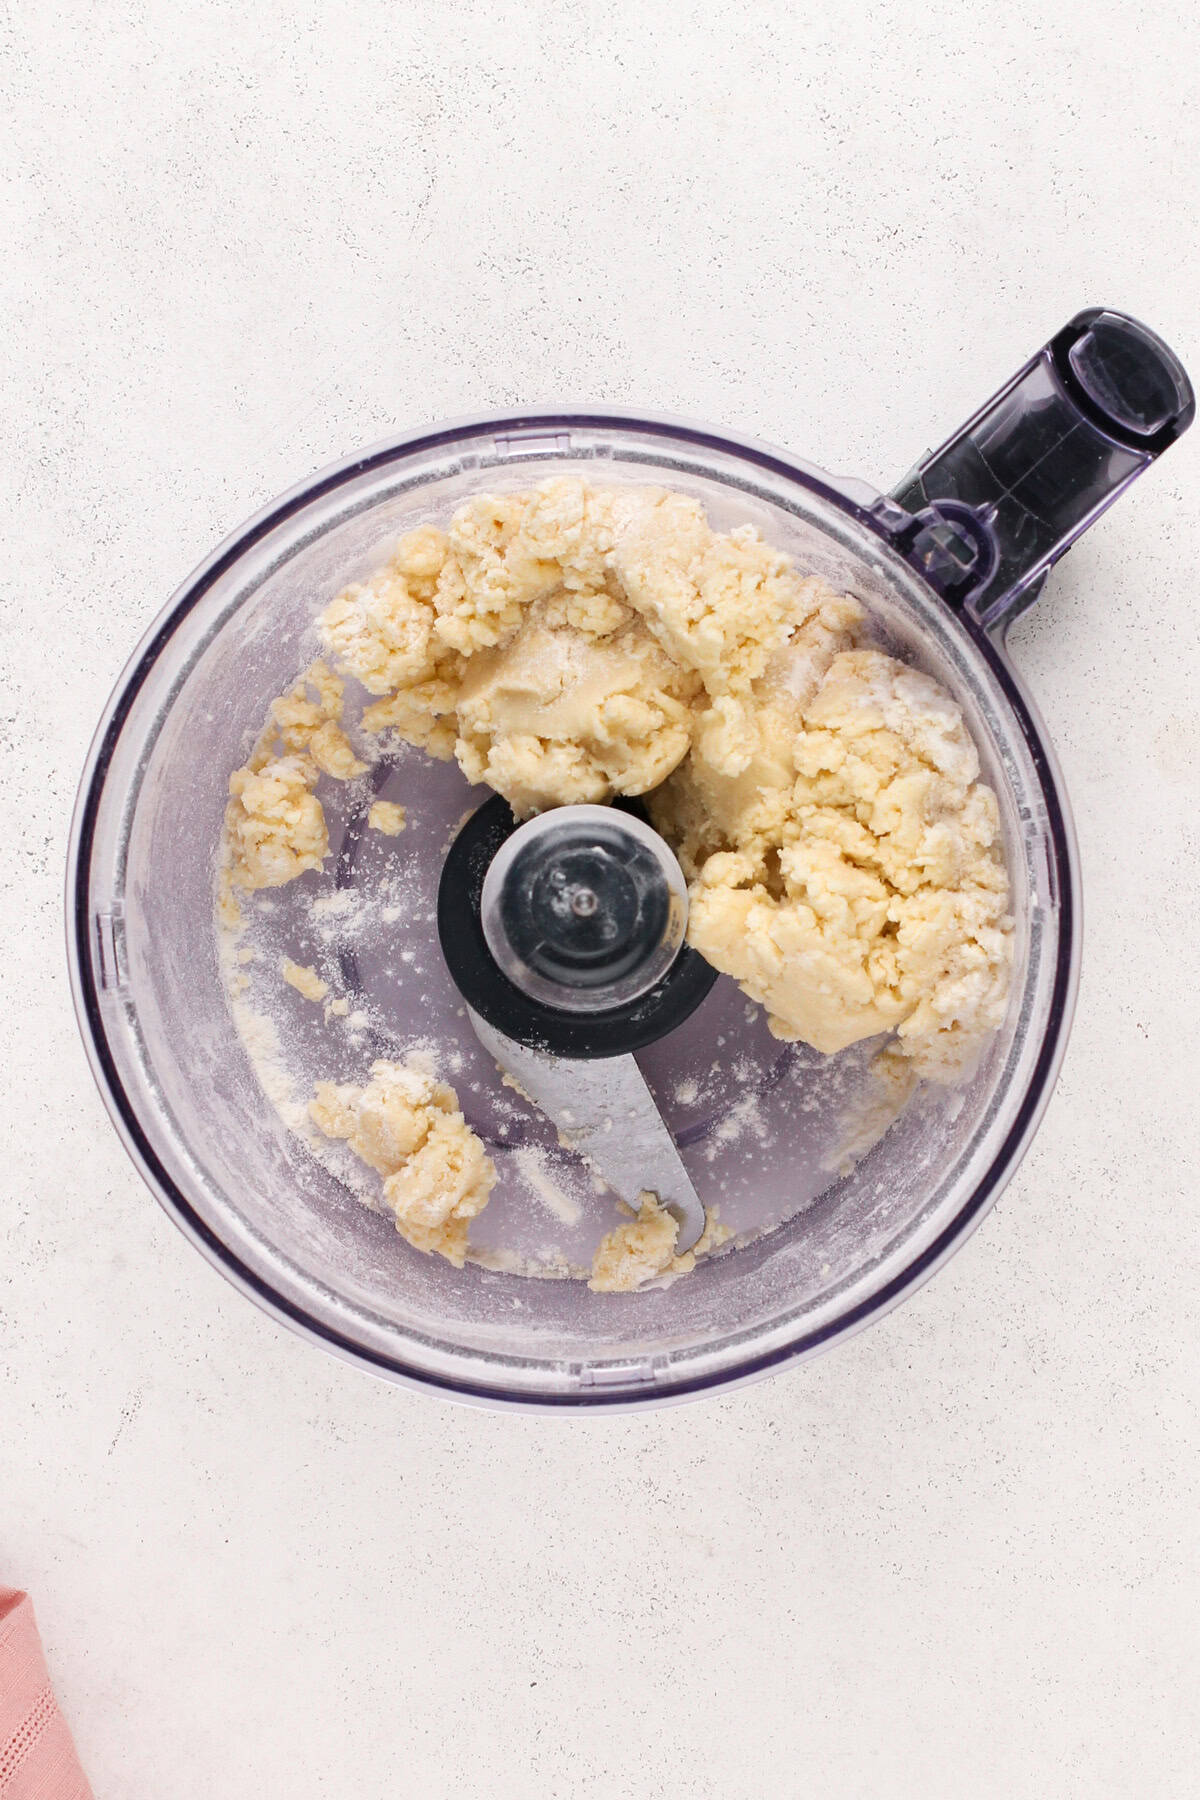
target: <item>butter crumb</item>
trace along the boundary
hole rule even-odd
[[[282,958],[280,966],[284,980],[306,999],[317,1003],[325,998],[329,991],[329,984],[320,977],[312,967],[300,965],[288,958]]]
[[[368,824],[370,828],[388,836],[397,836],[406,829],[406,809],[401,805],[389,801],[377,800],[371,805],[368,815]]]

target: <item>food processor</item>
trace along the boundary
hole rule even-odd
[[[1033,1136],[1059,1067],[1073,1006],[1080,941],[1075,854],[1067,804],[1045,734],[1005,649],[1005,632],[1073,541],[1192,421],[1195,397],[1177,357],[1143,324],[1107,308],[1078,313],[969,421],[886,495],[759,443],[679,420],[617,411],[501,413],[408,433],[328,468],[263,509],[192,574],[152,626],[119,681],[91,748],[73,824],[68,873],[68,945],[77,1014],[95,1076],[116,1128],[152,1191],[207,1258],[274,1317],[378,1375],[497,1407],[630,1409],[718,1391],[815,1354],[890,1310],[947,1259],[993,1204]],[[426,1042],[498,1168],[494,1196],[471,1230],[478,1257],[460,1269],[401,1243],[387,1215],[364,1204],[335,1154],[315,1156],[272,1099],[230,1011],[213,921],[214,865],[229,783],[270,706],[314,656],[314,620],[339,589],[374,572],[399,533],[448,518],[467,496],[518,490],[563,473],[606,487],[649,483],[699,499],[716,531],[751,523],[798,567],[863,603],[876,645],[935,678],[958,702],[999,805],[1016,935],[1007,1016],[965,1086],[925,1086],[864,1154],[842,1152],[879,1040],[829,1056],[770,1036],[763,1013],[683,943],[686,897],[676,864],[636,803],[556,809],[520,826],[501,801],[450,764],[401,748],[326,800],[331,856],[319,899],[309,874],[267,899],[263,927],[293,954],[333,960],[351,1004],[358,1067]],[[649,1186],[669,1200],[687,1248],[714,1193],[735,1242],[684,1277],[628,1294],[594,1293],[579,1279],[519,1279],[515,1253],[545,1274],[573,1269],[614,1215],[614,1194]],[[331,1073],[317,1010],[292,994],[286,1044],[301,1078]],[[369,800],[403,803],[408,828],[395,842],[365,828]]]

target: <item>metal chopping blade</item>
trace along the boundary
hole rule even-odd
[[[584,1156],[617,1196],[636,1208],[640,1193],[650,1190],[679,1223],[676,1251],[679,1255],[694,1247],[705,1227],[704,1209],[679,1156],[675,1143],[632,1054],[592,1059],[569,1059],[530,1048],[491,1027],[469,1007],[468,1016],[482,1046],[557,1128],[564,1143]]]

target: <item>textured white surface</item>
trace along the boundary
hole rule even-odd
[[[1005,10],[969,0],[847,9],[764,0],[278,3],[68,3],[25,8],[3,36],[5,156],[3,633],[5,1018],[0,1273],[0,1579],[32,1590],[61,1699],[104,1800],[506,1795],[643,1800],[1022,1800],[1175,1800],[1195,1784],[1200,1423],[1197,871],[1200,431],[1171,454],[1071,555],[1017,642],[1065,764],[1080,828],[1089,921],[1078,1023],[1060,1087],[1033,1153],[982,1232],[906,1309],[819,1363],[718,1402],[623,1420],[522,1419],[460,1410],[379,1385],[283,1334],[215,1276],[150,1201],[108,1127],[76,1041],[61,952],[60,879],[73,787],[92,724],[137,635],[185,571],[250,510],[312,468],[395,427],[504,402],[598,399],[673,410],[774,439],[833,468],[890,481],[1080,305],[1107,301],[1142,315],[1200,365],[1194,258],[1200,163],[1192,2]]]

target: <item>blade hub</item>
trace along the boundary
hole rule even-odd
[[[506,802],[496,795],[468,818],[451,846],[440,879],[438,903],[439,937],[448,968],[466,1003],[496,1030],[517,1041],[560,1056],[589,1059],[620,1055],[645,1046],[677,1027],[709,992],[717,972],[686,945],[687,891],[679,864],[666,844],[626,801],[607,807],[585,805],[556,808],[518,827]]]
[[[606,1011],[644,995],[668,971],[682,946],[687,916],[686,887],[676,859],[661,838],[640,819],[608,807],[581,805],[553,809],[521,825],[503,844],[488,869],[481,895],[481,920],[488,948],[503,973],[524,993],[543,1003],[574,1012]]]

